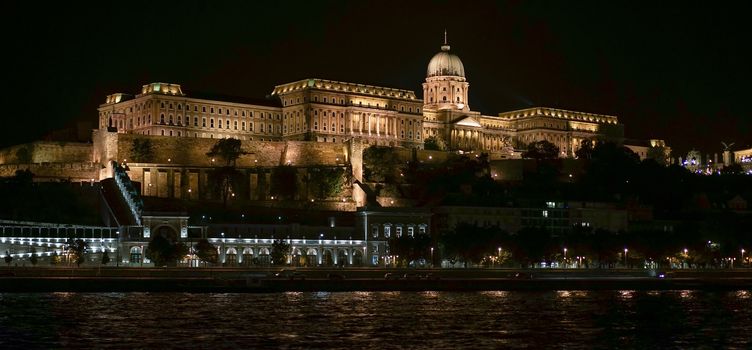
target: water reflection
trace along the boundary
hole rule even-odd
[[[495,291],[472,293],[430,292],[373,292],[241,294],[136,293],[81,294],[77,293],[0,294],[0,349],[12,348],[10,341],[28,348],[63,348],[72,347],[95,348],[318,348],[351,349],[382,347],[445,349],[468,348],[710,348],[751,348],[752,310],[749,306],[750,291],[720,293],[693,291],[567,291],[537,292]]]

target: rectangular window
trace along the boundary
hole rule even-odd
[[[374,238],[378,238],[379,233],[379,229],[378,226],[373,226],[372,229],[372,237]]]
[[[384,236],[385,238],[389,238],[391,234],[391,226],[385,226],[384,229]]]
[[[413,237],[414,235],[414,227],[410,226],[409,228],[408,226],[408,235],[409,237]]]
[[[396,237],[399,238],[402,236],[402,228],[401,226],[397,226],[396,229]]]

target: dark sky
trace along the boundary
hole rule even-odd
[[[156,81],[180,83],[185,90],[260,98],[270,93],[274,85],[314,77],[411,89],[420,94],[428,61],[438,50],[446,27],[452,50],[462,58],[470,85],[470,108],[489,114],[531,106],[547,106],[615,115],[626,125],[627,138],[663,138],[681,154],[693,147],[705,152],[720,152],[720,141],[736,142],[737,147],[752,147],[752,126],[748,95],[752,81],[750,39],[744,2],[641,1],[522,1],[496,2],[492,1],[388,1],[278,1],[198,2],[194,1],[64,2],[55,3],[32,1],[0,3],[6,76],[0,146],[29,141],[79,120],[96,120],[96,108],[110,92],[136,93],[143,84]]]

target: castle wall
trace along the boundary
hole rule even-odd
[[[4,164],[0,165],[0,177],[9,177],[14,176],[17,170],[30,170],[34,175],[34,181],[50,181],[69,180],[73,182],[79,182],[81,181],[90,182],[98,179],[100,168],[99,164],[88,162],[82,162],[78,163],[52,163],[30,164]]]
[[[173,165],[208,166],[214,166],[222,160],[216,158],[214,163],[206,154],[218,140],[214,139],[201,138],[149,136],[130,134],[116,134],[115,151],[111,140],[103,138],[102,147],[109,149],[101,153],[109,159],[127,163],[138,162]],[[241,141],[242,149],[248,153],[238,159],[236,165],[240,167],[272,167],[285,164],[299,166],[330,165],[345,164],[347,159],[346,148],[341,144],[298,141]],[[153,156],[151,160],[136,160],[131,151],[135,139],[149,140],[152,144]]]
[[[87,143],[48,142],[44,141],[39,141],[30,143],[13,146],[0,150],[0,164],[17,164],[40,163],[62,163],[85,162],[91,162],[92,145]]]

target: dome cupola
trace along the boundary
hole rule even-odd
[[[465,76],[464,67],[460,58],[456,55],[450,53],[450,47],[447,42],[445,33],[444,43],[441,47],[441,51],[434,55],[428,64],[427,73],[427,77],[442,76],[456,76],[464,78]]]

